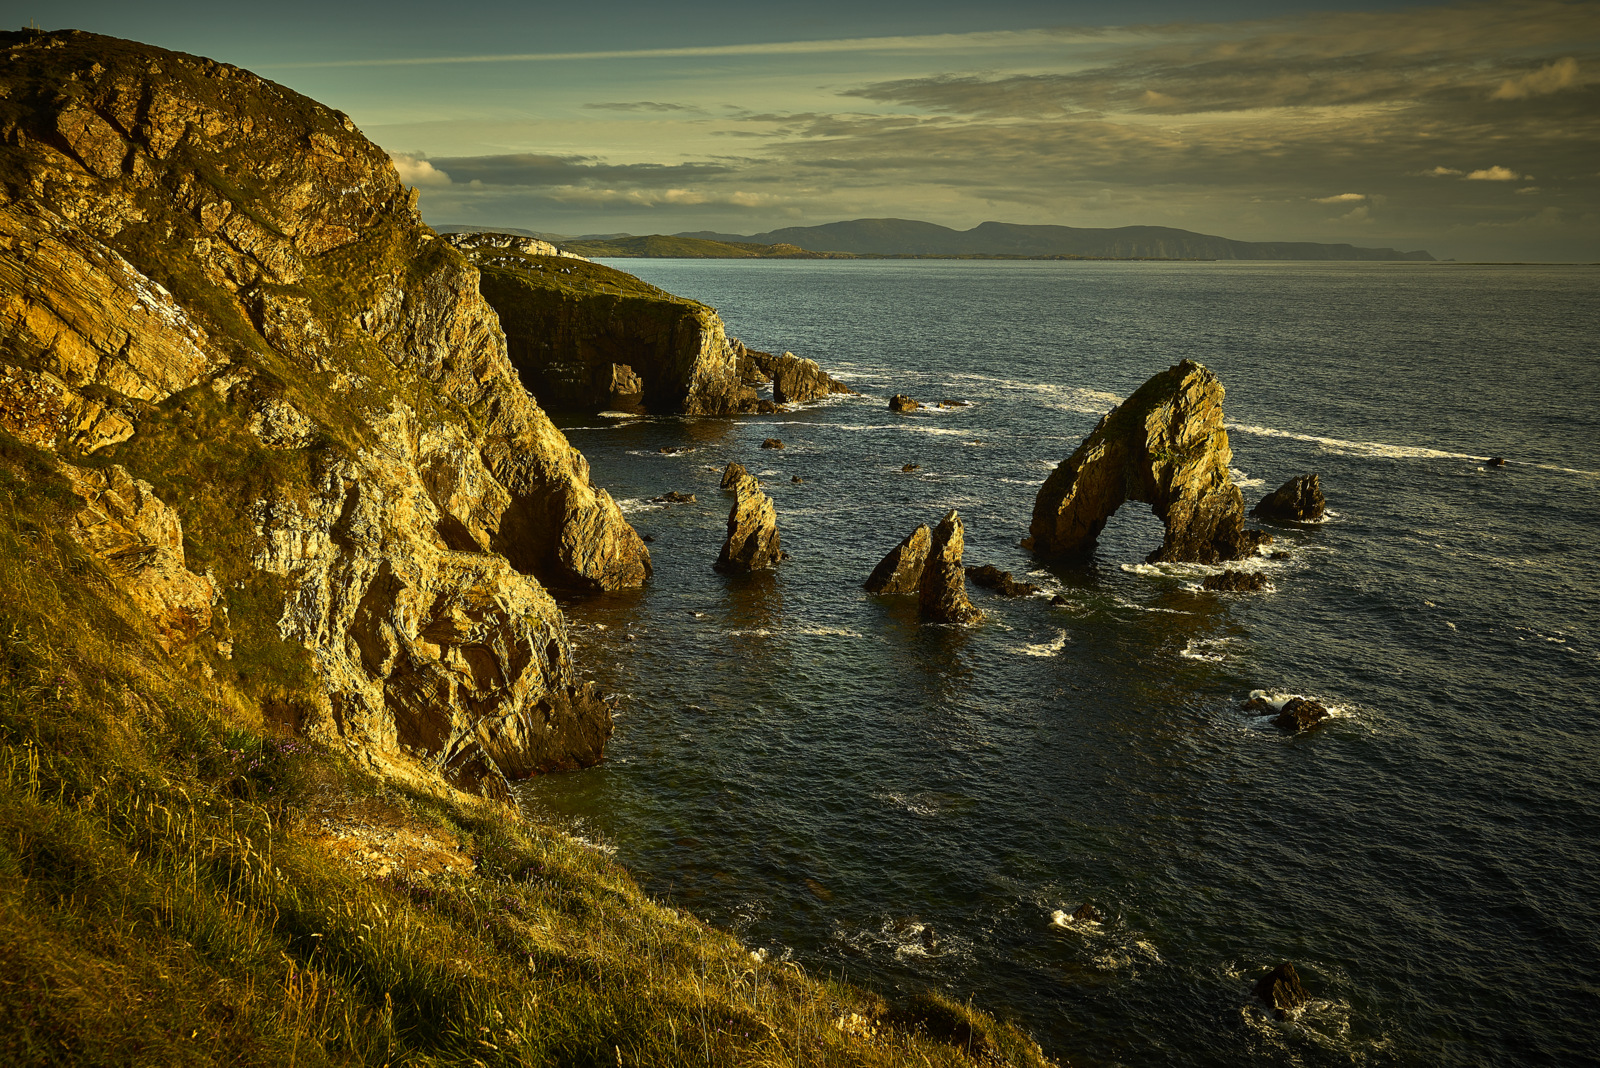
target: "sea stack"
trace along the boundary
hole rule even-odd
[[[882,559],[863,585],[870,594],[907,594],[917,592],[932,543],[932,536],[927,524],[921,524]]]
[[[1251,512],[1252,516],[1284,522],[1314,522],[1322,519],[1326,512],[1326,502],[1320,487],[1319,475],[1308,474],[1291,479],[1271,494],[1262,499]]]
[[[746,474],[732,486],[736,498],[727,520],[727,536],[714,569],[727,573],[741,573],[774,568],[782,557],[774,505],[755,477]]]
[[[749,476],[747,469],[741,464],[737,462],[730,462],[726,467],[721,479],[720,486],[724,491],[736,488],[740,480]]]
[[[1044,558],[1088,556],[1108,518],[1127,500],[1147,502],[1166,527],[1163,545],[1148,555],[1147,561],[1218,563],[1250,555],[1266,536],[1243,529],[1244,499],[1228,473],[1232,456],[1222,410],[1224,387],[1206,366],[1186,360],[1149,380],[1124,402],[1105,416],[1072,455],[1055,470],[1037,495],[1029,536],[1022,544]]]
[[[983,613],[974,607],[967,597],[962,559],[964,548],[964,530],[957,511],[951,510],[932,532],[927,561],[923,568],[918,588],[919,608],[924,619],[932,622],[960,624],[972,623],[982,618]]]

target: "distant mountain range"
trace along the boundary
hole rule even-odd
[[[978,256],[1046,258],[1304,260],[1383,260],[1432,261],[1435,257],[1423,250],[1403,252],[1390,248],[1365,248],[1347,244],[1239,241],[1168,227],[1146,226],[1094,228],[985,222],[965,232],[922,221],[895,219],[863,219],[812,226],[789,227],[749,236],[704,231],[679,233],[676,238],[751,246],[785,245],[815,253],[843,253],[864,256]]]

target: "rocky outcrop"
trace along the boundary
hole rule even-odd
[[[951,510],[932,532],[928,555],[918,587],[919,609],[923,619],[936,623],[969,624],[981,619],[983,614],[970,603],[965,590],[965,575],[962,563],[964,548],[964,529],[957,511]]]
[[[1228,569],[1218,574],[1207,576],[1202,582],[1202,588],[1208,591],[1223,592],[1257,592],[1269,588],[1269,582],[1265,575],[1259,572],[1253,573]]]
[[[610,496],[591,482],[587,465],[520,384],[495,313],[480,295],[478,270],[425,227],[385,153],[362,137],[348,118],[235,67],[86,33],[0,34],[0,328],[0,426],[60,463],[93,453],[112,462],[89,472],[62,464],[82,505],[74,530],[173,646],[189,640],[199,650],[287,640],[304,652],[314,682],[295,723],[380,767],[431,766],[470,789],[503,797],[504,776],[597,760],[610,715],[578,682],[564,621],[545,584],[595,590],[640,585],[649,574],[649,554]],[[186,571],[184,542],[216,573],[216,583]],[[243,665],[233,678],[245,687],[288,685],[275,675],[253,680]],[[209,627],[215,643],[192,641]]]
[[[1163,546],[1148,555],[1148,561],[1223,562],[1251,554],[1264,537],[1243,529],[1243,498],[1228,473],[1232,456],[1222,412],[1223,387],[1212,372],[1197,362],[1185,361],[1150,379],[1122,404],[1100,420],[1094,430],[1046,482],[1037,495],[1026,547],[1045,557],[1081,557],[1093,551],[1098,535],[1111,515],[1128,500],[1147,502],[1166,528]]]
[[[773,382],[773,400],[778,404],[807,403],[835,394],[853,395],[855,391],[827,374],[814,360],[798,357],[787,351],[774,360],[767,370]]]
[[[991,564],[987,564],[980,566],[968,566],[965,572],[975,585],[988,589],[1007,597],[1028,596],[1040,592],[1040,587],[1034,584],[1016,580],[1012,574]]]
[[[169,652],[190,641],[210,627],[217,588],[211,577],[194,574],[186,566],[182,529],[177,513],[156,497],[150,484],[133,478],[120,465],[97,471],[63,463],[59,469],[83,504],[68,524],[69,533],[93,556],[101,561],[114,581],[153,622],[160,642]]]
[[[727,535],[715,566],[716,570],[727,573],[740,573],[771,569],[783,558],[773,502],[763,490],[755,477],[747,474],[738,479],[732,488],[736,498],[727,519]]]
[[[770,450],[780,450],[785,448],[785,444],[781,439],[771,438],[767,438],[761,443],[760,448]]]
[[[897,393],[892,396],[888,403],[888,410],[898,413],[906,413],[926,407],[909,396]]]
[[[880,561],[864,584],[866,591],[875,594],[908,594],[917,592],[932,543],[931,533],[927,525],[921,524]]]
[[[1278,1019],[1285,1019],[1309,1002],[1310,998],[1304,989],[1291,962],[1283,962],[1256,983],[1253,992],[1257,998],[1267,1005]]]
[[[1332,714],[1321,702],[1299,696],[1275,697],[1269,695],[1264,691],[1254,691],[1242,706],[1243,711],[1262,716],[1271,716],[1273,725],[1289,733],[1297,733],[1317,726]]]
[[[484,245],[484,235],[452,235],[448,240],[462,248],[482,273],[482,289],[505,331],[510,357],[528,390],[548,409],[592,411],[635,403],[649,411],[695,415],[730,415],[755,408],[755,391],[741,381],[739,354],[714,309],[653,287],[628,274],[588,260],[527,253],[509,245]]]
[[[1291,479],[1256,505],[1251,514],[1261,518],[1286,522],[1314,522],[1322,519],[1326,512],[1326,502],[1320,487],[1319,475],[1309,474]]]
[[[723,490],[734,489],[743,478],[751,477],[743,465],[737,462],[729,462],[725,469],[720,482],[720,486]]]

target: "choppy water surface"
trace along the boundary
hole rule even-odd
[[[1600,1049],[1600,704],[1600,354],[1600,274],[1591,269],[1391,265],[631,261],[616,266],[713,305],[750,345],[811,355],[865,394],[775,416],[730,420],[575,418],[565,430],[652,543],[656,577],[645,591],[570,606],[585,665],[627,700],[605,766],[528,784],[525,804],[608,843],[649,888],[777,955],[891,991],[933,984],[1021,1021],[1055,1054],[1081,1064],[1574,1064]],[[1125,506],[1086,566],[1043,568],[1019,548],[1037,488],[1102,414],[1150,375],[1186,357],[1205,361],[1225,382],[1235,461],[1249,504],[1294,474],[1320,472],[1335,517],[1314,529],[1273,531],[1289,559],[1265,562],[1273,591],[1242,596],[1199,592],[1205,568],[1141,564],[1161,533],[1145,505]],[[966,522],[968,563],[994,563],[1066,596],[1066,607],[970,592],[988,620],[972,629],[918,626],[911,605],[864,595],[858,584],[903,534],[954,506]],[[744,462],[774,496],[788,560],[775,575],[727,580],[712,571],[728,509],[718,474],[729,459]],[[1287,738],[1236,710],[1255,687],[1315,696],[1340,714],[1313,734]],[[1295,1024],[1273,1023],[1250,1003],[1252,979],[1287,958],[1318,1002]],[[972,401],[971,407],[895,417],[884,409],[889,393]],[[696,505],[655,507],[644,500],[671,489],[698,494]],[[1065,919],[1083,901],[1107,915],[1099,926]]]

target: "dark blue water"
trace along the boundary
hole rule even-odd
[[[605,766],[528,784],[527,805],[609,844],[648,887],[776,955],[890,991],[934,985],[1020,1021],[1053,1053],[1079,1064],[1575,1064],[1600,1046],[1600,584],[1600,273],[1590,269],[1388,265],[631,261],[616,264],[666,289],[711,303],[750,345],[813,356],[866,394],[787,414],[738,420],[576,418],[565,429],[652,543],[656,574],[647,591],[570,606],[583,662],[606,686],[628,695]],[[1039,484],[1117,398],[1184,357],[1204,361],[1224,380],[1237,472],[1250,504],[1292,475],[1318,471],[1335,517],[1314,529],[1274,531],[1289,559],[1262,562],[1274,589],[1244,596],[1200,592],[1204,568],[1142,565],[1161,530],[1143,504],[1123,508],[1088,565],[1044,569],[1019,547]],[[995,563],[1068,598],[1005,600],[971,590],[987,621],[970,629],[919,626],[909,605],[865,596],[858,584],[903,534],[955,507],[966,523],[968,563]],[[757,473],[775,500],[788,560],[775,575],[730,580],[712,572],[728,509],[717,476],[735,458]],[[1340,713],[1320,730],[1289,738],[1236,710],[1254,688],[1314,696]],[[1291,959],[1317,1002],[1295,1023],[1271,1022],[1250,1000],[1254,977]],[[969,408],[894,416],[884,409],[889,393],[973,401]],[[699,494],[695,506],[649,507],[642,500],[672,489]],[[1099,927],[1059,919],[1086,901],[1107,916]]]

